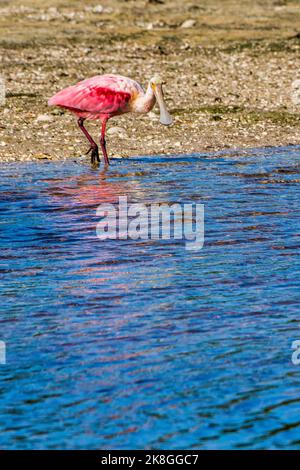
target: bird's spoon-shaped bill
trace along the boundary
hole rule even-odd
[[[154,91],[160,110],[160,123],[164,125],[168,125],[172,124],[172,118],[167,109],[166,106],[163,95],[162,86],[158,83],[155,87]]]

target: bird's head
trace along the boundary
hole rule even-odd
[[[153,91],[158,103],[160,110],[160,120],[161,124],[165,125],[169,125],[172,124],[172,118],[168,111],[167,110],[165,102],[163,93],[162,86],[165,82],[163,82],[163,81],[159,75],[156,75],[150,79],[150,85]]]
[[[164,83],[161,77],[159,77],[161,76],[157,74],[153,76],[150,81],[152,89],[153,89],[158,85],[162,85]]]

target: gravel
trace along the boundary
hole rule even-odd
[[[6,98],[0,109],[0,161],[52,160],[74,158],[88,150],[88,144],[78,128],[73,116],[57,108],[49,108],[46,101],[57,91],[84,78],[103,73],[119,73],[136,79],[144,86],[157,71],[167,81],[164,90],[168,107],[175,120],[171,127],[160,126],[157,107],[145,116],[126,115],[112,119],[108,124],[107,140],[109,155],[113,157],[127,157],[137,155],[205,152],[223,149],[300,144],[299,86],[300,74],[300,37],[297,29],[300,23],[300,13],[296,2],[285,2],[279,11],[272,0],[264,2],[244,0],[238,3],[230,2],[226,5],[220,0],[197,2],[193,1],[181,2],[172,0],[168,2],[118,1],[89,2],[88,7],[76,0],[68,3],[44,0],[9,1],[0,4],[0,44],[2,72],[6,87]],[[87,126],[95,138],[99,138],[100,124],[91,121]]]

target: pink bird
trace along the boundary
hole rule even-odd
[[[112,117],[130,112],[137,113],[147,113],[155,106],[156,99],[160,108],[160,122],[165,125],[171,125],[172,119],[166,108],[162,88],[163,82],[159,76],[154,76],[149,82],[146,92],[143,90],[142,86],[132,79],[118,75],[108,74],[106,75],[99,75],[82,81],[59,92],[48,101],[49,106],[55,105],[68,110],[75,114],[78,119],[78,123],[79,127],[90,143],[90,148],[87,153],[91,152],[91,160],[92,164],[100,162],[98,148],[98,146],[88,132],[84,125],[85,119],[100,119],[102,123],[100,142],[105,164],[108,165],[109,161],[106,149],[105,133],[107,121]]]

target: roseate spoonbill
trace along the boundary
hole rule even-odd
[[[119,75],[107,74],[93,77],[82,81],[73,86],[63,89],[51,98],[48,102],[49,106],[55,105],[68,110],[77,115],[79,127],[87,138],[90,144],[90,148],[87,153],[91,152],[91,163],[101,162],[99,158],[98,146],[88,132],[84,125],[85,119],[100,119],[102,123],[100,142],[105,164],[108,165],[109,161],[106,149],[105,132],[108,119],[115,116],[130,112],[137,113],[148,113],[153,107],[157,99],[160,110],[160,120],[161,124],[168,125],[172,124],[172,119],[166,108],[162,88],[163,81],[158,75],[154,76],[149,82],[146,93],[140,84],[129,78]]]

